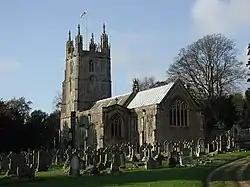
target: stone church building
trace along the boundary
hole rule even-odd
[[[70,31],[68,40],[66,44],[66,67],[64,80],[62,84],[61,128],[61,134],[60,134],[62,145],[66,146],[70,143],[75,147],[85,147],[89,145],[97,145],[97,147],[101,147],[123,142],[129,142],[135,145],[141,145],[145,142],[153,144],[156,141],[163,141],[170,140],[175,141],[194,140],[204,137],[202,117],[199,111],[199,107],[180,80],[161,86],[140,92],[136,78],[133,82],[130,93],[112,97],[111,92],[112,81],[111,80],[111,60],[110,51],[111,49],[104,24],[100,44],[95,43],[93,33],[90,41],[88,50],[83,49],[83,38],[80,32],[80,27],[78,24],[78,32],[73,42]]]

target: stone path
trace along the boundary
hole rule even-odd
[[[245,157],[247,158],[240,159],[220,167],[215,170],[208,175],[206,182],[206,187],[214,187],[219,186],[232,187],[250,187],[250,175],[247,173],[250,173],[250,157]]]

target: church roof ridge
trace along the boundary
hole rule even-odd
[[[93,105],[88,109],[99,109],[103,107],[107,107],[115,104],[124,105],[124,104],[132,93],[133,92],[129,93],[128,93],[115,96],[99,100],[93,103]]]
[[[164,85],[154,87],[144,90],[138,91],[141,92],[142,92],[150,90],[164,87],[171,84],[174,84],[176,82],[170,82]]]
[[[176,82],[171,82],[165,85],[149,89],[141,91],[138,92],[134,98],[129,104],[127,108],[131,109],[134,108],[138,108],[140,107],[147,106],[155,104],[159,104],[164,98],[175,83]]]
[[[128,95],[129,95],[133,92],[129,92],[129,93],[122,94],[114,96],[107,98],[99,100],[98,99],[95,103],[106,101],[117,98],[122,97]]]

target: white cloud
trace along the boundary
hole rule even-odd
[[[203,33],[230,33],[234,33],[243,28],[250,28],[250,0],[196,0],[192,9],[192,19],[196,27]]]

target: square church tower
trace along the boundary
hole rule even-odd
[[[64,78],[62,85],[62,95],[61,118],[61,129],[64,127],[70,127],[70,117],[71,111],[83,111],[89,108],[92,103],[98,100],[107,98],[111,97],[111,66],[110,49],[110,45],[108,40],[108,36],[106,33],[105,24],[103,24],[103,30],[101,36],[101,40],[99,44],[96,44],[94,40],[94,36],[93,32],[90,40],[88,49],[83,49],[83,38],[80,31],[80,24],[77,29],[77,34],[75,37],[75,41],[72,40],[71,35],[71,31],[69,31],[68,41],[66,43],[66,66]]]

